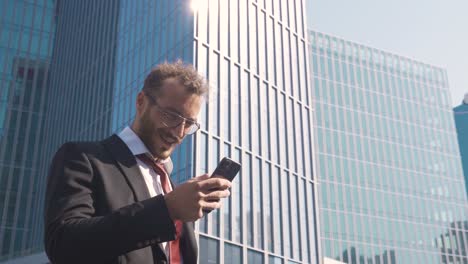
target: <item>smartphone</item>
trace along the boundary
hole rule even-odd
[[[230,159],[231,158],[224,157],[220,162],[215,170],[212,174],[211,177],[222,177],[232,182],[240,170],[241,166],[241,164]],[[206,214],[210,213],[212,210],[207,209],[203,209],[203,212]]]
[[[230,158],[224,157],[220,162],[215,170],[211,176],[212,178],[216,175],[224,178],[232,182],[240,170],[241,166],[239,163],[232,160]]]

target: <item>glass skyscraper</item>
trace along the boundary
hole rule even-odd
[[[41,139],[44,132],[42,124],[45,116],[47,91],[46,86],[54,37],[55,27],[54,1],[42,0],[30,1],[0,0],[0,7],[0,261],[40,251],[42,247],[42,241],[38,243],[35,237],[35,230],[42,227],[38,226],[33,217],[42,211],[36,203],[39,191],[39,163],[43,147]]]
[[[466,192],[468,193],[468,92],[461,104],[453,109],[454,113],[456,127],[457,129],[459,148],[463,166],[465,181]]]
[[[203,129],[187,140],[172,154],[174,165],[173,180],[179,182],[204,173],[211,173],[223,156],[229,156],[243,164],[242,170],[235,180],[231,196],[220,211],[214,211],[196,224],[200,250],[199,263],[318,263],[316,231],[315,182],[313,168],[312,96],[308,75],[308,54],[305,23],[305,2],[301,0],[279,1],[225,0],[91,1],[57,0],[57,31],[50,73],[50,93],[45,127],[48,132],[41,170],[45,173],[40,179],[39,185],[44,187],[47,168],[54,152],[65,140],[96,140],[119,131],[131,122],[135,114],[135,99],[149,70],[160,62],[180,59],[193,65],[210,80],[211,87],[208,102],[203,108],[200,117]],[[43,203],[44,190],[42,188],[39,203]],[[43,222],[39,215],[36,221]]]
[[[322,256],[336,259],[346,263],[468,263],[466,228],[465,222],[468,218],[468,205],[451,108],[447,76],[444,69],[319,32],[309,31],[310,81],[314,93],[313,102],[315,110],[314,129],[316,133],[316,176],[319,188],[319,221]]]
[[[203,127],[195,140],[195,175],[212,171],[222,156],[230,156],[242,163],[242,171],[234,182],[231,197],[220,211],[215,212],[199,222],[200,244],[200,263],[316,263],[315,204],[314,194],[315,184],[312,166],[312,107],[310,87],[307,79],[308,67],[304,1],[299,0],[285,1],[199,1],[195,8],[194,41],[194,60],[197,68],[205,74],[212,83],[213,88],[209,104],[202,112]]]

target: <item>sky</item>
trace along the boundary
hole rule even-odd
[[[447,69],[453,106],[461,105],[464,95],[468,90],[468,0],[306,0],[308,11],[308,25],[310,29],[333,35],[352,41],[397,54],[427,63],[443,67]]]

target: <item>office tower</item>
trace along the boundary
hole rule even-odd
[[[452,229],[451,223],[468,220],[468,207],[450,102],[446,71],[442,68],[319,32],[309,31],[310,80],[312,88],[315,113],[316,151],[317,164],[316,173],[319,188],[319,229],[323,256],[352,263],[442,263],[442,252],[461,263],[467,262],[467,256],[458,251],[445,250],[453,247],[453,243],[438,243],[437,238],[442,234],[446,234],[450,241],[462,241],[465,237],[458,235],[466,231],[466,226],[458,225]],[[466,253],[466,242],[457,245],[464,245]]]
[[[465,182],[465,187],[468,194],[468,93],[466,93],[461,105],[458,106],[453,109],[454,113],[455,121],[458,137],[458,141],[463,167]]]
[[[284,1],[163,0],[153,1],[81,1],[63,0],[57,2],[57,31],[50,75],[50,93],[45,126],[48,132],[46,139],[47,146],[41,168],[45,172],[55,150],[66,140],[96,140],[119,131],[133,120],[135,113],[135,99],[149,70],[160,62],[180,59],[193,65],[210,80],[211,87],[208,102],[202,109],[200,116],[202,127],[197,134],[187,139],[172,155],[174,165],[173,180],[179,182],[204,173],[211,173],[223,156],[229,156],[243,164],[242,170],[235,180],[230,198],[225,201],[223,209],[212,213],[196,224],[200,252],[199,263],[294,263],[317,263],[315,184],[312,163],[313,159],[312,106],[308,74],[308,55],[306,37],[304,0]],[[40,179],[41,186],[45,186],[45,175]]]
[[[294,1],[199,1],[195,8],[194,57],[198,69],[204,73],[213,84],[213,91],[208,107],[202,111],[203,127],[196,139],[195,164],[200,165],[195,171],[199,174],[212,171],[222,156],[230,156],[242,163],[242,171],[234,183],[232,196],[221,211],[216,212],[199,222],[201,263],[218,263],[221,258],[226,263],[265,263],[268,258],[269,263],[316,263],[316,257],[314,181],[312,166],[312,108],[307,73],[307,54],[304,1]]]
[[[54,37],[55,25],[54,1],[43,0],[27,1],[1,0],[0,5],[0,176],[0,261],[26,255],[32,254],[41,250],[43,244],[34,240],[34,230],[41,227],[33,220],[39,209],[35,203],[39,192],[37,180],[39,173],[39,162],[43,147],[41,140],[44,131],[42,125],[46,109],[45,101],[47,96],[46,86]]]

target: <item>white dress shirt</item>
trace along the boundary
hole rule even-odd
[[[164,194],[161,182],[160,177],[155,171],[138,158],[136,158],[137,163],[145,182],[149,192],[151,198],[160,194]],[[141,154],[149,153],[150,152],[138,136],[131,128],[127,126],[121,131],[118,135],[122,140],[128,147],[134,156]],[[162,245],[165,250],[167,256],[168,250],[168,243],[164,242],[163,241]],[[162,163],[169,162],[171,158],[166,158],[168,159],[162,161]],[[172,189],[169,183],[169,187]]]

